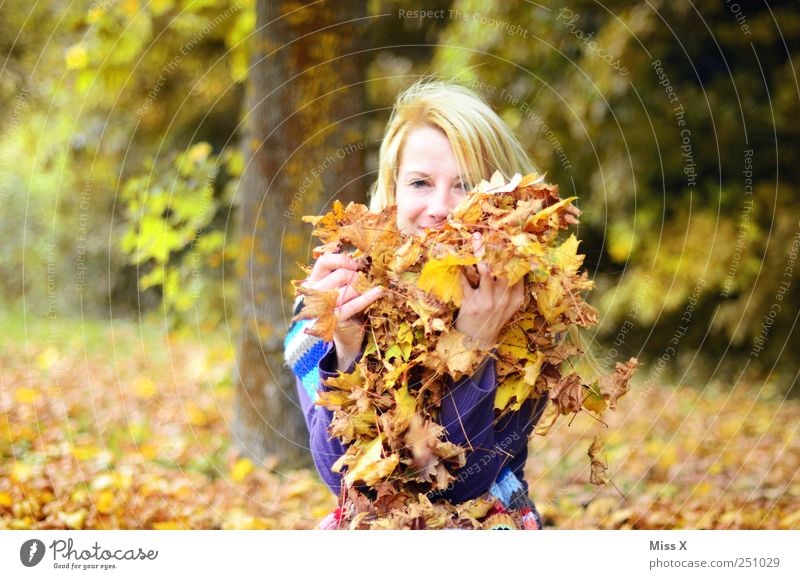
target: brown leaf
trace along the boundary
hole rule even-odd
[[[617,399],[625,394],[629,391],[629,382],[638,367],[638,359],[634,358],[630,358],[626,363],[617,362],[615,370],[613,373],[603,376],[598,380],[600,392],[611,410],[616,410],[616,405]]]
[[[562,378],[557,385],[550,392],[550,399],[554,401],[561,414],[567,414],[580,411],[583,399],[582,385],[580,377],[574,372]]]
[[[441,335],[437,341],[435,351],[427,358],[431,362],[437,364],[439,369],[445,367],[447,372],[454,380],[458,380],[465,376],[472,376],[489,351],[481,349],[473,339],[452,327],[447,333]],[[435,365],[432,369],[438,369]]]
[[[304,306],[298,314],[292,318],[292,322],[304,319],[316,319],[316,323],[305,331],[311,335],[319,337],[328,342],[332,341],[337,323],[336,310],[339,290],[319,290],[301,286],[297,288],[297,293],[304,296]]]
[[[601,485],[608,483],[607,470],[607,464],[604,459],[599,456],[603,449],[603,445],[599,436],[595,436],[591,445],[588,451],[588,455],[591,463],[590,484]]]

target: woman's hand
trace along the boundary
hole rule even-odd
[[[319,290],[339,289],[339,297],[337,304],[337,323],[334,335],[334,342],[337,353],[339,371],[345,370],[360,353],[364,336],[364,326],[355,318],[383,294],[382,288],[373,288],[363,294],[359,294],[351,285],[355,279],[358,266],[357,262],[347,254],[337,253],[326,253],[319,257],[313,267],[310,276],[300,285]]]
[[[489,273],[488,265],[479,261],[477,267],[480,278],[477,288],[472,287],[466,277],[462,273],[461,282],[463,293],[463,300],[455,326],[457,330],[477,340],[482,348],[488,349],[495,345],[503,328],[524,302],[524,279],[510,288],[506,280],[495,278]],[[475,233],[472,238],[476,256],[480,259],[485,253],[480,234]]]

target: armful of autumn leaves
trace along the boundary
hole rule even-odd
[[[611,372],[588,383],[573,369],[571,359],[584,353],[563,336],[570,325],[588,327],[597,323],[597,310],[584,301],[579,293],[594,287],[586,272],[578,273],[585,257],[577,253],[578,241],[573,235],[558,243],[558,232],[578,222],[579,210],[571,204],[576,198],[559,199],[557,186],[547,185],[538,175],[516,176],[507,184],[497,172],[490,182],[483,181],[461,201],[442,228],[417,236],[398,231],[395,205],[375,214],[363,205],[334,203],[332,212],[320,217],[304,217],[323,244],[315,249],[315,257],[330,251],[350,251],[360,264],[351,284],[360,293],[379,284],[388,290],[365,311],[367,345],[353,372],[328,379],[317,403],[334,411],[329,433],[339,438],[347,450],[333,467],[342,474],[350,497],[361,518],[350,527],[378,526],[402,528],[422,516],[430,526],[470,526],[487,506],[479,500],[459,506],[432,505],[424,493],[445,489],[455,479],[454,471],[465,464],[465,449],[446,440],[444,428],[437,421],[446,382],[472,375],[487,354],[495,359],[498,384],[494,397],[495,424],[509,412],[518,411],[527,399],[547,395],[551,401],[535,432],[545,436],[559,416],[586,411],[598,417],[606,408],[615,409],[638,365],[634,357]],[[482,234],[484,253],[480,258],[494,275],[507,279],[510,286],[524,279],[525,301],[501,334],[495,349],[481,351],[469,337],[455,330],[454,322],[463,297],[459,279],[462,271],[473,286],[478,280],[472,237],[474,232]],[[309,333],[331,342],[336,324],[338,290],[320,291],[294,284],[298,293],[303,294],[305,306],[294,320],[317,318]],[[597,439],[590,450],[593,483],[607,482]],[[371,501],[353,488],[360,483],[377,490],[377,498]]]

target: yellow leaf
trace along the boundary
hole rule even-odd
[[[533,359],[528,358],[528,363],[525,364],[523,378],[525,382],[529,385],[532,391],[541,371],[542,365],[545,359],[545,355],[541,351],[536,351],[533,355]]]
[[[70,529],[77,530],[83,529],[87,513],[86,509],[81,509],[73,513],[58,512],[58,519],[70,528]]]
[[[554,249],[551,255],[552,263],[557,266],[563,271],[565,275],[570,276],[575,275],[583,262],[584,256],[576,254],[579,242],[573,233],[559,247]]]
[[[262,519],[254,517],[241,507],[233,507],[226,515],[225,520],[222,526],[224,530],[260,530],[267,529],[270,527]]]
[[[171,520],[169,521],[162,521],[153,523],[153,529],[158,530],[182,530],[187,527],[181,522],[176,520]]]
[[[555,404],[549,403],[545,408],[544,414],[534,429],[534,434],[541,436],[546,436],[554,424],[560,416],[560,412],[558,408]]]
[[[526,224],[526,230],[531,226],[539,226],[541,222],[546,220],[564,206],[577,199],[577,196],[573,196],[562,200],[540,211],[529,218]]]
[[[458,205],[452,211],[453,217],[466,223],[474,223],[478,221],[483,214],[482,203],[483,200],[481,195],[473,194],[464,197]]]
[[[203,426],[208,423],[208,419],[204,412],[194,403],[189,403],[187,407],[187,414],[190,425],[198,427]]]
[[[140,398],[152,398],[158,393],[154,382],[148,376],[138,376],[134,379],[133,386],[134,391]]]
[[[78,44],[71,47],[67,50],[65,58],[67,69],[71,70],[82,69],[86,67],[88,63],[88,57],[86,49],[82,45]]]
[[[439,259],[431,259],[425,263],[417,283],[420,288],[446,303],[452,302],[456,307],[460,307],[463,296],[461,284],[461,266],[477,264],[477,259],[473,257],[463,257],[451,254]]]
[[[406,384],[403,384],[402,387],[394,391],[394,396],[396,404],[396,408],[394,416],[394,422],[398,431],[404,430],[408,425],[412,415],[416,412],[416,400],[410,395]]]
[[[39,392],[31,388],[25,387],[21,387],[16,389],[15,396],[16,401],[21,404],[33,404],[37,402],[41,396]]]
[[[324,384],[332,388],[346,392],[351,392],[362,385],[361,369],[357,365],[352,373],[340,373],[333,377],[329,378],[324,381]]]
[[[382,437],[378,436],[365,446],[362,451],[361,455],[353,467],[349,469],[344,478],[347,484],[351,486],[357,481],[362,481],[368,485],[372,485],[389,476],[395,469],[399,461],[397,454],[393,453],[388,458],[381,458],[383,450],[382,445]]]
[[[607,405],[601,394],[597,390],[596,384],[584,390],[583,407],[598,414],[602,413],[606,409]]]
[[[95,506],[98,512],[102,514],[109,514],[114,511],[115,501],[115,496],[113,491],[109,490],[103,490],[95,500]]]
[[[526,333],[518,323],[507,327],[500,339],[500,343],[498,347],[498,353],[511,359],[522,359],[528,354],[528,343]]]
[[[91,446],[79,446],[73,448],[73,453],[76,459],[80,461],[90,460],[95,457],[98,453],[98,448]]]
[[[21,483],[26,481],[33,475],[35,470],[33,466],[31,465],[19,462],[16,462],[12,468],[11,477],[15,482],[19,482]]]
[[[506,280],[509,286],[513,286],[523,279],[528,272],[531,271],[531,265],[529,260],[521,257],[510,257],[504,262],[503,269],[503,276]]]
[[[253,470],[254,467],[252,462],[247,458],[239,458],[231,469],[230,477],[236,482],[240,482],[246,478]]]
[[[521,392],[525,390],[527,386],[519,374],[507,377],[496,390],[494,408],[502,411],[514,399],[519,400],[521,396]],[[516,405],[517,410],[520,407]]]
[[[480,349],[471,338],[452,327],[448,332],[440,336],[434,351],[428,358],[433,362],[438,362],[447,369],[450,376],[457,380],[466,375],[472,375],[488,353]]]
[[[7,493],[5,492],[0,492],[0,507],[8,507],[12,505],[13,501],[12,497]]]
[[[555,318],[569,308],[569,304],[565,298],[563,289],[561,283],[561,279],[558,275],[548,278],[544,287],[539,289],[536,294],[537,304],[543,316],[548,323],[552,322]]]

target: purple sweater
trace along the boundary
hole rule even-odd
[[[527,452],[528,437],[541,416],[548,401],[547,396],[525,401],[520,410],[507,415],[496,427],[492,426],[496,377],[494,360],[489,359],[474,376],[462,379],[455,383],[449,379],[445,387],[440,414],[440,424],[445,427],[447,439],[468,449],[465,466],[455,473],[456,479],[447,490],[436,496],[456,503],[475,498],[487,492],[504,466],[508,466],[527,488],[523,475]],[[301,404],[310,436],[310,447],[315,465],[321,477],[337,496],[341,488],[341,475],[331,471],[331,467],[346,450],[340,440],[327,434],[333,412],[313,403],[298,377],[297,386]],[[338,374],[335,346],[330,342],[319,364],[321,381]],[[353,371],[355,360],[347,372]],[[321,383],[319,389],[328,390]]]

